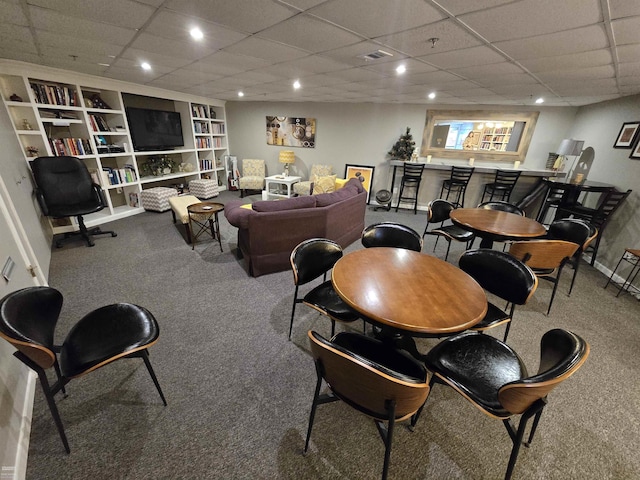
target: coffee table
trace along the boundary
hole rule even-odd
[[[191,234],[192,249],[194,249],[196,241],[204,232],[209,233],[214,240],[218,240],[221,251],[223,251],[221,241],[220,231],[218,217],[218,213],[224,209],[224,204],[215,202],[202,202],[190,205],[187,208],[189,218],[189,227]],[[194,225],[199,228],[196,232]]]
[[[477,208],[454,209],[450,214],[451,221],[456,225],[472,232],[481,238],[480,248],[492,248],[494,241],[520,240],[544,236],[547,232],[544,226],[537,221],[515,214],[502,211]]]

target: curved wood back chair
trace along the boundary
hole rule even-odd
[[[485,209],[494,210],[504,211],[510,213],[512,213],[523,216],[526,216],[525,212],[519,207],[515,205],[505,201],[488,201],[479,204],[477,208],[481,208]]]
[[[308,331],[312,355],[316,364],[317,382],[304,451],[307,452],[317,405],[342,400],[355,409],[373,418],[385,445],[385,455],[382,478],[386,478],[388,470],[394,426],[396,421],[406,420],[416,414],[426,400],[430,388],[427,382],[427,372],[423,365],[407,353],[385,345],[382,341],[359,334],[348,332],[340,333],[328,341],[314,331]],[[323,378],[331,390],[331,394],[319,395]]]
[[[598,230],[595,226],[582,220],[570,218],[566,219],[556,220],[549,225],[547,237],[551,239],[566,240],[580,245],[577,250],[570,259],[568,263],[572,265],[574,272],[568,294],[570,296],[572,291],[582,258],[583,253],[598,235]]]
[[[362,245],[366,248],[375,247],[391,247],[408,249],[419,252],[422,250],[423,242],[422,238],[416,231],[409,227],[398,223],[388,222],[382,222],[368,226],[364,229],[361,238]]]
[[[452,224],[444,225],[445,221],[449,220],[451,211],[455,209],[455,205],[447,200],[439,199],[431,201],[428,205],[428,220],[422,236],[428,235],[432,235],[436,236],[436,240],[433,251],[435,251],[439,237],[444,237],[448,244],[445,256],[445,261],[447,260],[452,240],[466,243],[466,247],[468,250],[476,236],[469,231]],[[429,230],[429,225],[435,223],[440,223],[440,226]]]

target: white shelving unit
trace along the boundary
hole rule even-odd
[[[224,102],[122,82],[6,60],[0,60],[0,93],[27,161],[39,156],[71,155],[82,159],[107,194],[108,206],[101,211],[85,217],[86,226],[95,226],[144,211],[138,201],[140,192],[146,188],[181,184],[186,187],[189,181],[198,178],[210,178],[217,181],[221,189],[225,189],[224,158],[228,153]],[[138,96],[171,103],[181,117],[185,147],[176,150],[134,152],[122,94]],[[168,174],[157,176],[144,174],[144,163],[152,156],[168,156],[176,167]],[[73,219],[61,219],[51,223],[55,234],[74,230]]]

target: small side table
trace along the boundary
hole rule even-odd
[[[291,193],[292,185],[302,180],[300,176],[294,176],[274,175],[265,178],[265,190],[266,194],[262,196],[270,197],[283,198],[291,198]],[[286,185],[286,194],[271,192],[270,189],[271,184],[282,185]]]
[[[221,252],[223,251],[221,241],[220,231],[218,217],[218,213],[224,209],[224,204],[213,202],[203,202],[190,205],[187,208],[189,219],[189,226],[191,234],[192,251],[195,247],[196,240],[205,232],[209,233],[214,240],[218,240],[220,246]],[[194,225],[198,227],[197,232],[194,228]]]
[[[620,289],[616,295],[617,297],[624,291],[631,289],[635,290],[637,294],[640,290],[632,284],[636,277],[640,271],[640,249],[634,249],[626,248],[625,251],[617,264],[609,279],[604,287],[606,289],[609,283],[613,283]],[[626,279],[622,284],[618,284],[612,281],[614,275],[623,260],[632,266],[630,271]]]

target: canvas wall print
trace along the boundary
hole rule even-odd
[[[363,186],[367,192],[367,204],[369,203],[373,178],[375,167],[371,166],[355,165],[347,164],[345,167],[345,179],[356,178],[362,181]]]
[[[315,148],[316,122],[316,118],[289,117],[266,116],[266,137],[268,145],[308,148]]]

